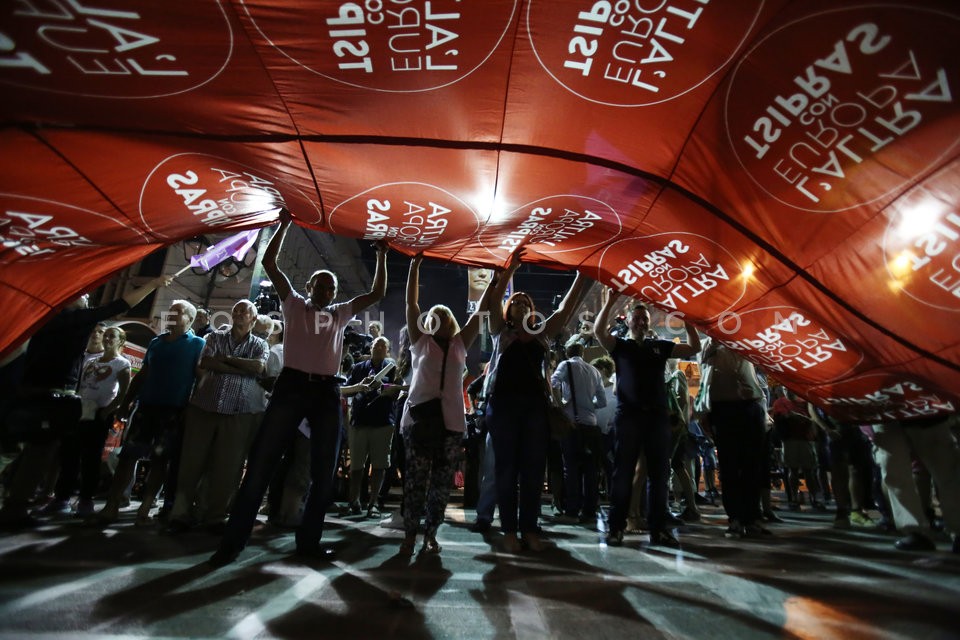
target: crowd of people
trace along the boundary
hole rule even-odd
[[[440,530],[457,470],[467,470],[476,495],[473,532],[488,533],[499,511],[500,547],[510,553],[544,549],[544,480],[554,502],[551,523],[596,528],[604,545],[622,545],[626,536],[646,532],[652,545],[678,546],[681,527],[700,521],[702,505],[720,502],[729,520],[725,537],[770,536],[780,509],[835,511],[834,527],[873,526],[899,531],[897,549],[929,552],[941,530],[953,534],[953,552],[960,552],[960,467],[954,414],[871,425],[837,421],[782,386],[769,386],[764,374],[730,347],[685,324],[683,340],[664,339],[653,330],[650,307],[605,289],[596,316],[582,308],[589,281],[579,273],[551,313],[540,314],[528,293],[504,294],[524,255],[519,251],[491,279],[462,327],[448,306],[420,307],[420,254],[411,259],[407,278],[405,320],[396,359],[378,323],[368,341],[349,335],[351,319],[384,297],[387,286],[387,245],[379,242],[371,291],[339,303],[337,275],[316,270],[299,294],[277,262],[291,219],[286,211],[262,258],[282,310],[282,322],[261,314],[253,302],[240,299],[232,308],[230,325],[217,328],[188,300],[174,300],[165,315],[165,330],[151,341],[136,375],[122,354],[125,332],[108,322],[172,279],[165,276],[103,307],[87,308],[84,298],[66,307],[3,363],[4,383],[15,390],[3,403],[5,450],[17,453],[2,471],[4,490],[0,527],[7,530],[34,526],[44,518],[73,514],[92,526],[111,526],[129,500],[138,467],[150,469],[141,481],[136,526],[157,526],[170,536],[201,528],[220,538],[209,564],[223,567],[241,555],[261,514],[278,527],[295,529],[296,554],[309,558],[328,558],[331,550],[321,544],[327,514],[380,518],[394,478],[402,478],[400,508],[382,524],[403,530],[398,552],[412,556],[422,535],[421,553],[441,553]],[[463,394],[467,353],[482,331],[488,331],[493,345],[481,376]],[[117,424],[129,424],[104,486],[104,444]],[[697,362],[700,382],[694,396],[682,361]],[[582,321],[568,340],[564,330],[578,310]],[[770,497],[774,487],[785,492],[781,508]],[[98,512],[93,499],[101,492],[107,497]]]

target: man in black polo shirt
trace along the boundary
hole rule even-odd
[[[622,544],[634,470],[641,451],[646,458],[648,473],[648,517],[651,544],[679,544],[666,525],[671,441],[668,398],[664,377],[667,360],[671,358],[689,358],[700,352],[701,344],[696,328],[685,322],[688,343],[679,343],[655,338],[650,329],[651,320],[648,308],[642,303],[632,304],[627,321],[628,337],[616,337],[608,330],[610,314],[621,295],[609,290],[594,328],[595,336],[602,346],[609,351],[616,365],[618,402],[615,418],[615,463],[608,527],[607,543],[613,545]]]

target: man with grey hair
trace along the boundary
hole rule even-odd
[[[135,398],[139,399],[135,417],[126,438],[105,506],[94,518],[101,524],[109,524],[117,519],[122,494],[132,479],[137,461],[142,457],[150,457],[150,469],[137,519],[138,524],[147,524],[155,496],[161,485],[164,485],[165,509],[170,510],[175,495],[176,473],[183,433],[183,413],[194,387],[196,368],[205,345],[204,340],[196,336],[191,328],[196,315],[196,306],[185,300],[174,300],[163,318],[163,326],[168,329],[149,343],[142,367],[134,378],[120,407],[128,407]]]
[[[220,532],[232,497],[240,481],[244,462],[262,417],[263,391],[257,379],[264,371],[270,350],[265,340],[252,332],[258,312],[252,302],[244,299],[237,302],[232,309],[232,326],[207,334],[199,367],[202,377],[186,409],[184,435],[177,481],[177,491],[167,531],[171,533],[181,533],[197,522]],[[196,501],[202,479],[204,499]],[[204,510],[199,513],[194,512],[195,506]]]

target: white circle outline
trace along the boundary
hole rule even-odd
[[[407,186],[412,185],[433,189],[442,193],[462,204],[464,208],[474,216],[476,227],[473,231],[459,238],[432,243],[423,249],[432,249],[452,246],[456,243],[468,240],[472,236],[478,233],[481,226],[481,222],[479,214],[463,200],[454,194],[438,186],[428,183],[413,181],[396,181],[373,186],[351,196],[341,202],[331,210],[327,217],[327,223],[332,233],[343,233],[336,230],[333,219],[340,208],[373,191],[385,187]],[[396,244],[403,246],[411,246],[397,240]],[[392,239],[385,238],[388,242]]]
[[[302,199],[314,206],[318,216],[316,221],[303,221],[309,224],[322,224],[323,218],[322,212],[316,203],[297,187],[293,186],[271,174],[263,172],[256,168],[239,162],[218,156],[193,151],[171,154],[159,161],[147,175],[144,180],[138,201],[138,212],[144,225],[155,237],[165,239],[173,239],[177,236],[163,235],[150,226],[144,215],[144,198],[146,189],[154,174],[166,163],[182,156],[195,156],[219,160],[235,167],[241,167],[261,175],[274,179],[274,184],[288,188],[300,195]],[[209,225],[203,225],[203,229],[209,229]]]
[[[873,203],[900,189],[911,180],[924,173],[937,164],[952,152],[960,143],[960,139],[956,140],[938,156],[911,177],[896,185],[887,191],[869,200],[858,202],[842,208],[827,210],[801,207],[784,201],[769,191],[753,174],[745,165],[733,140],[729,119],[731,93],[741,66],[748,61],[755,50],[766,41],[781,31],[798,23],[810,20],[828,14],[868,9],[911,9],[915,11],[947,16],[955,20],[960,20],[958,16],[928,8],[897,4],[874,4],[870,5],[860,5],[826,10],[813,13],[784,24],[768,34],[742,55],[731,71],[723,106],[723,124],[731,150],[742,170],[756,186],[776,201],[792,209],[818,214],[827,214],[838,213]]]
[[[40,87],[8,81],[0,79],[0,84],[4,84],[25,89],[65,95],[93,98],[128,100],[154,99],[179,95],[193,91],[211,82],[223,73],[231,61],[234,49],[234,33],[229,19],[223,6],[222,0],[214,0],[224,18],[224,22],[227,28],[228,42],[228,50],[225,58],[219,69],[211,76],[199,83],[178,91],[158,94],[133,96],[86,93],[78,93],[60,89]]]
[[[460,76],[441,85],[407,90],[372,87],[351,82],[332,76],[320,72],[294,58],[272,40],[261,28],[247,6],[247,0],[239,0],[254,27],[267,43],[292,62],[308,72],[344,85],[370,91],[377,91],[385,93],[421,93],[441,89],[457,83],[471,75],[487,62],[500,46],[507,34],[517,9],[518,0],[514,0],[509,17],[506,22],[502,32],[494,45],[483,59],[473,68],[466,71]]]
[[[841,380],[810,386],[809,391],[822,399],[827,399],[841,395],[833,392],[826,396],[823,392],[824,387],[834,387],[870,378],[885,378],[892,381],[888,384],[882,384],[868,393],[885,392],[883,388],[895,384],[903,385],[912,384],[921,387],[921,391],[917,392],[933,395],[942,402],[953,402],[950,398],[936,389],[914,377],[905,377],[894,372],[889,370],[869,372]],[[875,404],[852,404],[842,403],[828,404],[829,407],[854,410],[861,410],[865,409],[875,411],[878,415],[884,412],[901,410],[907,407],[906,401],[897,403]],[[863,393],[856,398],[864,398]],[[906,393],[902,396],[906,399]]]
[[[672,231],[628,238],[611,243],[605,246],[600,253],[596,268],[599,276],[602,266],[606,253],[618,245],[629,242],[634,242],[662,236],[693,236],[709,243],[715,246],[720,250],[727,254],[731,260],[736,266],[736,273],[742,276],[742,268],[734,255],[721,244],[705,236],[691,232],[681,231]],[[705,318],[704,321],[712,321],[727,312],[739,303],[746,294],[747,288],[745,280],[742,284],[742,289],[739,297],[735,300],[727,307],[721,310],[717,314]],[[678,311],[687,312],[677,308]],[[600,281],[598,276],[597,280]]]
[[[536,251],[546,256],[581,251],[608,244],[623,233],[623,225],[621,217],[614,207],[605,202],[593,197],[574,194],[555,194],[538,199],[525,204],[513,210],[507,215],[511,215],[519,211],[527,209],[539,203],[555,198],[567,198],[591,200],[607,208],[613,215],[618,225],[618,229],[616,233],[607,239],[576,247],[549,251],[538,249]],[[501,252],[505,254],[501,256],[483,242],[483,231],[478,235],[477,240],[481,247],[497,259],[501,260],[509,256],[511,252]],[[543,243],[529,243],[523,247],[537,247]]]
[[[738,52],[744,44],[755,26],[764,6],[765,0],[758,0],[759,4],[754,13],[753,19],[737,44],[732,50],[729,56],[712,71],[698,82],[679,93],[657,101],[631,104],[623,104],[607,102],[590,98],[575,91],[569,87],[557,77],[543,61],[533,40],[530,21],[532,8],[535,0],[530,0],[527,9],[526,25],[528,38],[533,52],[538,62],[546,73],[563,88],[572,94],[586,101],[605,106],[627,108],[634,108],[658,105],[679,98],[701,86],[725,67],[735,58]]]
[[[141,238],[144,244],[149,244],[151,240],[143,231],[111,216],[88,209],[50,199],[7,192],[0,192],[0,199],[7,198],[15,198],[40,202],[80,212],[109,220],[125,230],[130,231]],[[15,262],[19,262],[24,260],[40,262],[58,258],[63,258],[65,253],[71,251],[88,249],[92,247],[69,247],[64,250],[64,253],[54,252],[54,254],[43,257],[20,256]],[[112,246],[109,244],[96,244],[91,248],[100,248]],[[132,246],[136,246],[135,243],[128,243]]]
[[[744,316],[763,311],[782,310],[795,310],[802,313],[806,319],[816,323],[816,329],[825,331],[829,329],[833,334],[835,340],[840,340],[849,351],[859,356],[854,364],[833,378],[824,379],[814,378],[808,378],[798,371],[785,372],[781,374],[786,377],[795,377],[813,381],[820,385],[826,384],[839,379],[853,371],[862,363],[865,357],[863,351],[831,327],[829,327],[817,317],[802,308],[788,305],[774,305],[736,312],[738,316]],[[809,370],[817,370],[816,365]],[[757,353],[754,349],[751,353]]]
[[[882,242],[882,249],[884,265],[887,274],[894,280],[898,280],[897,276],[891,272],[890,267],[891,258],[887,245],[889,236],[893,233],[891,230],[895,222],[908,214],[903,209],[897,211],[895,217],[889,218],[885,227]],[[946,307],[932,303],[911,292],[905,285],[900,290],[915,301],[928,307],[952,313],[956,313],[960,312],[960,304],[956,308]],[[928,187],[924,184],[916,185],[916,190],[924,191],[929,193]],[[903,197],[907,196],[906,192]]]

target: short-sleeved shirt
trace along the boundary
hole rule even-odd
[[[78,390],[82,400],[90,403],[97,408],[102,408],[107,406],[115,399],[119,389],[118,376],[121,371],[130,370],[131,364],[124,356],[118,356],[106,362],[102,362],[100,357],[90,357],[84,363]]]
[[[196,368],[205,345],[204,340],[196,336],[191,329],[185,333],[171,341],[167,341],[168,332],[154,338],[149,344],[144,359],[144,365],[148,367],[147,377],[139,394],[139,398],[142,403],[153,406],[185,407],[193,390],[196,374]]]
[[[394,407],[396,396],[384,396],[379,389],[364,393],[357,394],[353,398],[351,413],[351,423],[355,426],[383,426],[392,424]],[[394,368],[384,376],[381,382],[391,384],[395,382],[396,371],[395,362],[387,357],[376,366],[371,359],[354,364],[348,381],[349,385],[358,384],[367,377],[376,375],[386,367],[392,363]]]
[[[620,406],[634,407],[640,410],[656,410],[668,412],[667,392],[664,377],[666,362],[671,356],[675,343],[667,340],[648,338],[639,341],[631,339],[617,338],[611,357],[615,361],[617,376],[616,380],[618,402]]]
[[[322,309],[317,307],[295,291],[291,291],[282,304],[284,327],[284,366],[312,374],[334,376],[339,375],[343,345],[343,332],[352,316],[350,302],[331,305]]]
[[[463,371],[466,364],[466,350],[459,333],[450,340],[446,355],[447,361],[444,369],[444,351],[433,337],[423,333],[418,340],[411,345],[412,376],[408,401],[404,407],[400,428],[405,431],[414,423],[408,407],[441,396],[441,400],[445,428],[451,431],[464,432],[466,428],[465,407],[462,389],[462,381]],[[443,388],[441,393],[441,373],[443,377]]]
[[[209,412],[231,415],[259,412],[263,403],[263,390],[256,374],[237,374],[212,371],[206,371],[191,400],[191,404]],[[230,356],[261,361],[265,367],[269,354],[269,348],[265,340],[250,333],[242,340],[234,340],[231,328],[210,332],[205,338],[205,346],[201,357]]]

